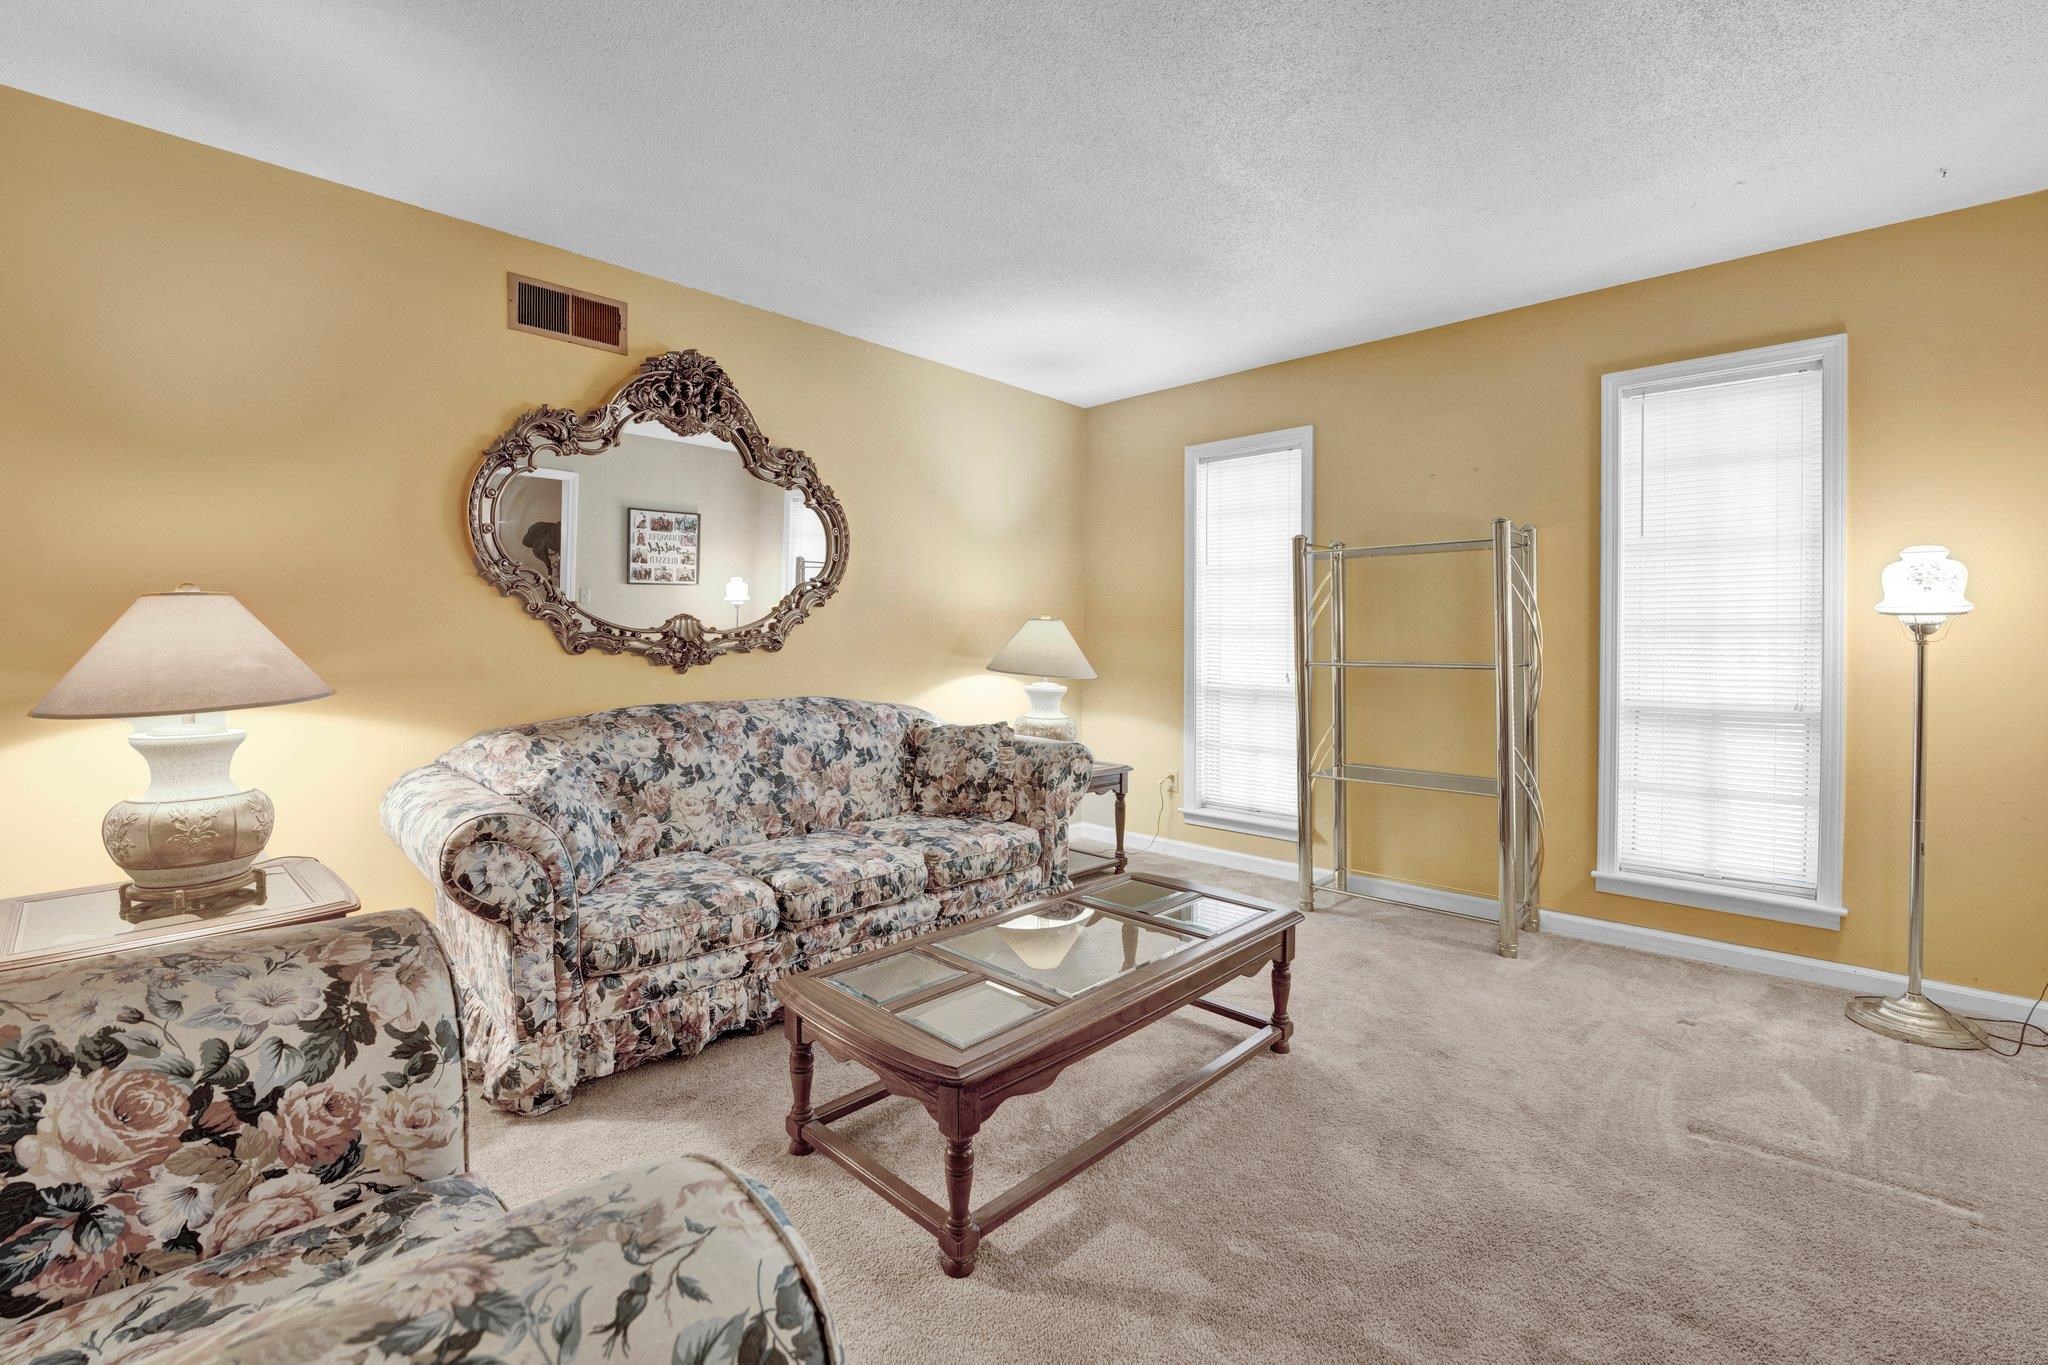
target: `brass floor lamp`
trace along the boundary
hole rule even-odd
[[[1928,643],[1950,618],[1970,612],[1972,605],[1964,596],[1968,571],[1941,546],[1910,546],[1883,573],[1884,597],[1876,610],[1897,617],[1911,633],[1915,649],[1915,692],[1912,762],[1912,842],[1910,854],[1910,897],[1907,983],[1903,993],[1892,997],[1860,996],[1848,1002],[1847,1017],[1865,1027],[1895,1039],[1928,1046],[1962,1050],[1987,1048],[1987,1036],[1975,1023],[1932,1002],[1923,992],[1926,664]]]

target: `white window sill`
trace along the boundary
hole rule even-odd
[[[1181,818],[1188,824],[1219,829],[1252,836],[1282,840],[1290,844],[1297,842],[1298,826],[1294,821],[1245,813],[1184,807],[1180,811]]]
[[[1847,912],[1844,908],[1796,898],[1624,872],[1595,871],[1594,884],[1602,892],[1838,931]]]

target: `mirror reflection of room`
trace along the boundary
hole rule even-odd
[[[735,447],[707,433],[681,438],[651,420],[630,425],[615,447],[592,457],[536,451],[534,470],[509,479],[500,505],[499,540],[509,557],[554,579],[565,597],[602,620],[629,627],[652,627],[685,613],[716,627],[732,627],[763,617],[785,593],[822,572],[826,551],[824,524],[798,493],[761,480],[748,471]]]

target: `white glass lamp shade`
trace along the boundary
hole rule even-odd
[[[748,583],[743,577],[735,576],[728,579],[724,588],[724,602],[736,607],[746,604],[750,599],[750,591]]]
[[[1877,612],[1897,617],[1906,625],[1939,625],[1951,617],[1969,613],[1973,606],[1964,596],[1968,574],[1965,564],[1950,558],[1946,547],[1931,545],[1906,546],[1900,557],[1882,571],[1883,600],[1877,605]]]

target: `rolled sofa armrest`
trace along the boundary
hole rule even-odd
[[[580,921],[575,902],[576,881],[562,841],[552,828],[523,806],[440,764],[431,764],[405,774],[388,790],[382,805],[383,828],[436,887],[439,928],[455,966],[470,1043],[469,1062],[491,1103],[530,1112],[561,1102],[572,1083],[558,1034],[575,1021],[582,979]],[[554,1040],[532,1053],[526,1046],[544,1038]]]
[[[1019,736],[1013,742],[1016,810],[1011,820],[1033,827],[1040,835],[1042,867],[1046,870],[1046,893],[1055,894],[1068,889],[1068,834],[1070,821],[1087,789],[1093,767],[1092,751],[1080,743]]]
[[[460,1036],[448,962],[426,919],[410,909],[211,937],[185,945],[153,944],[11,974],[0,1000],[0,1219],[0,1312],[12,1320],[141,1280],[188,1259],[227,1254],[361,1200],[467,1170]]]
[[[381,806],[382,827],[413,863],[447,898],[473,913],[509,927],[521,919],[546,913],[551,904],[573,906],[575,881],[563,843],[553,829],[519,804],[438,763],[408,771],[388,789]]]
[[[188,1333],[182,1342],[197,1357],[228,1363],[282,1360],[317,1362],[381,1359],[601,1359],[614,1365],[783,1360],[806,1365],[835,1365],[843,1360],[810,1254],[767,1189],[720,1161],[686,1156],[653,1166],[615,1172],[297,1294],[221,1326],[216,1334]]]

